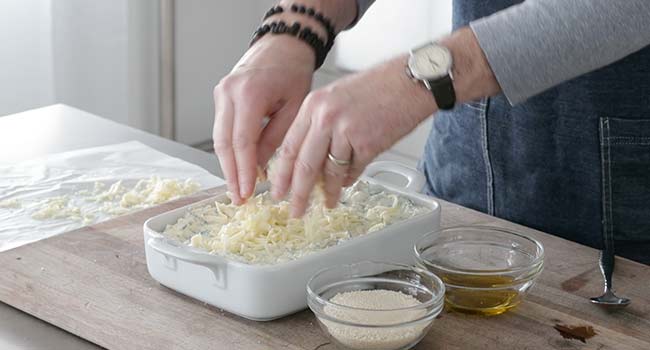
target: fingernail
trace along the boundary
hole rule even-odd
[[[241,183],[240,193],[240,197],[243,199],[248,198],[250,195],[252,191],[252,187],[251,184],[247,183],[243,183],[242,185]]]
[[[284,197],[284,191],[283,191],[277,186],[273,186],[272,184],[271,192],[271,196],[272,196],[274,200],[279,201],[283,199]]]
[[[291,210],[291,218],[298,219],[302,217],[304,213],[303,211],[297,208],[293,207]]]
[[[282,201],[284,199],[284,195],[278,191],[272,190],[271,194],[273,199],[276,201]]]
[[[241,203],[241,200],[238,195],[232,192],[228,191],[227,190],[226,194],[233,204],[238,205]]]

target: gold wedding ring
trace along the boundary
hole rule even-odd
[[[351,161],[349,160],[342,160],[337,158],[330,152],[328,152],[328,159],[338,166],[347,166],[351,164]]]

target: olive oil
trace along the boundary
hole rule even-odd
[[[517,286],[513,286],[513,278],[509,276],[498,276],[447,274],[441,274],[440,276],[447,286],[445,297],[445,305],[450,310],[471,314],[490,316],[501,314],[518,305],[521,299]]]

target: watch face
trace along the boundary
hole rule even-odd
[[[409,67],[414,76],[419,79],[434,79],[442,77],[449,74],[452,62],[451,55],[448,49],[442,46],[435,44],[430,44],[418,49],[414,51],[409,60]]]

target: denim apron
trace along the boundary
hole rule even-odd
[[[468,207],[593,247],[601,248],[604,235],[614,236],[616,254],[650,264],[650,46],[611,65],[569,81],[513,107],[503,95],[459,105],[452,111],[438,113],[435,117],[420,167],[428,179],[428,194]],[[512,0],[455,0],[453,14],[455,28],[520,2]]]

